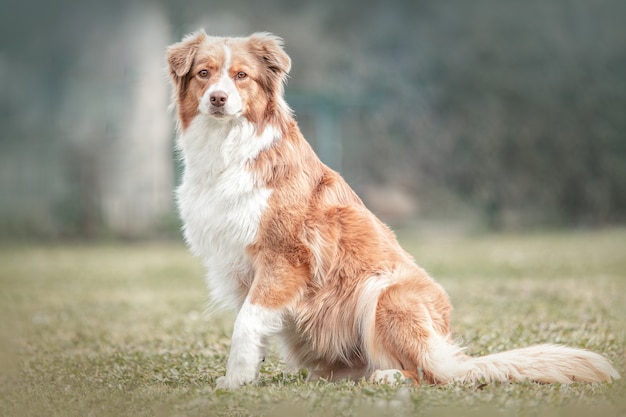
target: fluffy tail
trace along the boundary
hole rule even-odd
[[[498,381],[520,381],[529,380],[545,383],[602,382],[620,378],[619,374],[603,356],[586,350],[551,344],[537,345],[493,354],[481,357],[471,357],[462,353],[460,348],[454,346],[443,340],[439,340],[435,347],[431,345],[426,359],[423,363],[425,372],[430,373],[437,382],[447,382],[458,381],[462,382],[483,380],[487,382]]]

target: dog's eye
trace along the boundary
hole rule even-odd
[[[201,70],[198,72],[198,76],[201,78],[208,78],[209,74],[208,70]]]
[[[245,72],[241,71],[236,74],[235,78],[241,80],[241,79],[245,79],[247,76],[247,74]]]

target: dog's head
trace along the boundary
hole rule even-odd
[[[283,99],[283,88],[292,62],[282,48],[282,40],[277,36],[267,33],[256,33],[246,38],[214,37],[208,36],[203,30],[187,36],[180,42],[172,45],[168,48],[167,55],[170,76],[175,89],[174,99],[178,109],[180,127],[184,130],[195,117],[208,117],[218,120],[229,120],[244,117],[261,128],[277,118],[284,118],[284,113],[289,111]]]

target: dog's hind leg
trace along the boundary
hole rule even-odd
[[[384,370],[377,370],[368,378],[368,382],[379,384],[398,385],[408,383],[414,384],[418,384],[422,379],[418,373],[405,370],[391,369],[386,369]]]
[[[371,340],[365,341],[368,347],[367,352],[370,369],[375,370],[368,379],[372,382],[385,383],[397,383],[409,379],[415,382],[432,384],[449,380],[448,375],[440,375],[430,367],[433,360],[439,357],[435,350],[439,348],[435,341],[446,341],[448,330],[448,319],[450,308],[447,297],[439,285],[432,281],[422,280],[411,281],[407,280],[390,286],[381,292],[376,309],[374,329]],[[444,357],[454,356],[456,352],[443,352]],[[441,345],[452,348],[451,344],[443,343]]]

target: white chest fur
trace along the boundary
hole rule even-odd
[[[203,258],[207,269],[207,282],[211,290],[213,301],[226,306],[238,309],[246,296],[243,289],[250,284],[252,277],[251,263],[245,248],[255,240],[262,214],[266,207],[271,190],[259,185],[248,166],[249,161],[257,157],[261,151],[268,148],[278,137],[276,131],[269,126],[260,136],[256,134],[254,127],[244,119],[223,122],[199,115],[179,139],[179,146],[182,152],[185,169],[182,182],[177,191],[177,201],[184,228],[185,238],[193,253]]]

